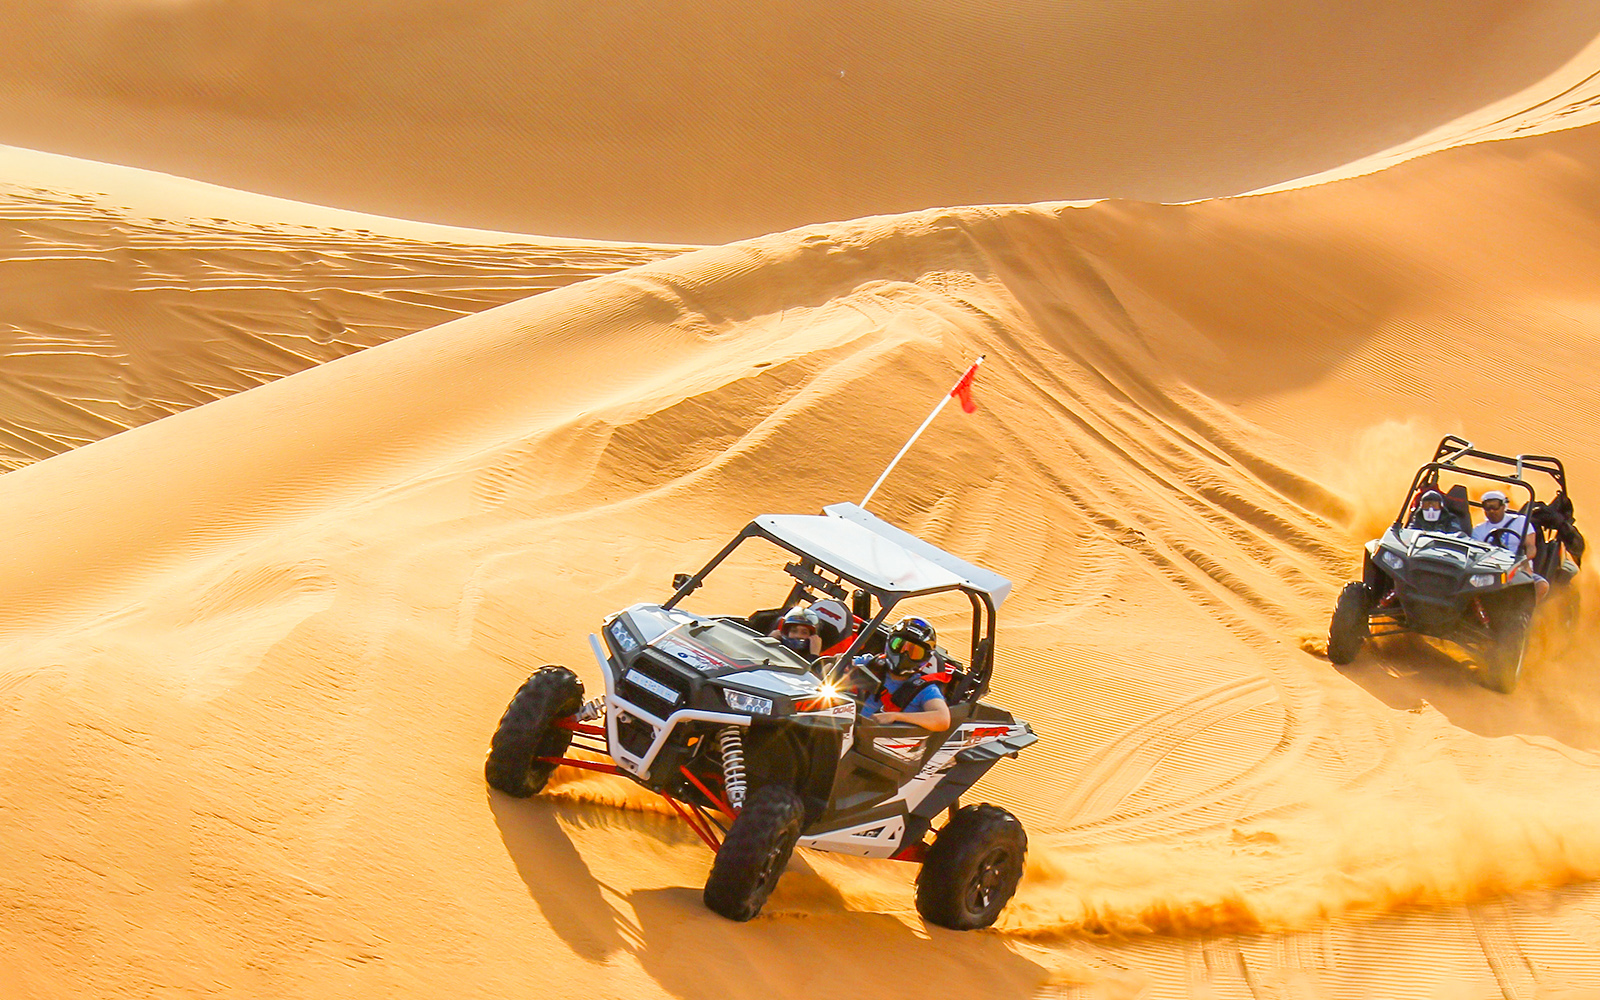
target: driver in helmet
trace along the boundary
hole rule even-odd
[[[1419,498],[1416,509],[1407,523],[1406,527],[1425,531],[1458,534],[1467,534],[1453,512],[1446,508],[1444,495],[1435,489],[1427,489]]]
[[[950,728],[951,716],[939,682],[949,680],[951,675],[942,669],[936,653],[936,634],[932,625],[922,618],[908,617],[898,622],[890,635],[883,656],[857,658],[857,665],[883,669],[883,682],[861,708],[862,716],[878,723],[899,722],[913,723],[936,733]]]
[[[784,615],[771,635],[785,646],[809,660],[815,660],[821,651],[821,638],[819,634],[820,618],[811,608],[795,607]]]

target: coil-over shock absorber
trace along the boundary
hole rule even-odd
[[[729,726],[720,730],[717,737],[722,763],[724,788],[729,805],[735,810],[741,809],[745,799],[746,783],[742,735],[739,727]]]

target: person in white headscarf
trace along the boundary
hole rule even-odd
[[[1532,570],[1532,560],[1536,551],[1536,540],[1523,515],[1509,513],[1507,494],[1498,490],[1489,490],[1481,497],[1480,504],[1484,513],[1484,520],[1472,528],[1472,537],[1480,542],[1504,548],[1513,553],[1520,553],[1523,557],[1511,574],[1512,578],[1524,575],[1533,579],[1537,597],[1542,598],[1549,589],[1548,581]]]
[[[1508,514],[1508,497],[1503,491],[1491,490],[1482,495],[1480,502],[1485,518],[1471,529],[1474,539],[1504,548],[1512,552],[1525,551],[1531,556],[1533,540],[1530,535],[1525,539],[1527,524],[1521,514]]]

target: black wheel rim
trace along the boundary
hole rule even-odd
[[[997,848],[984,857],[979,863],[968,886],[966,901],[968,912],[974,914],[984,914],[996,901],[1006,881],[1009,858],[1009,852],[1002,848]]]

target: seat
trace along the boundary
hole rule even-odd
[[[843,652],[853,637],[855,629],[851,614],[841,600],[825,599],[812,604],[810,609],[818,615],[822,650],[823,656]]]
[[[761,609],[751,613],[745,620],[749,628],[760,635],[768,635],[776,626],[778,621],[785,612],[784,608]]]
[[[951,680],[942,685],[947,704],[953,707],[971,702],[976,692],[976,683],[970,674],[965,671],[959,663],[954,661],[947,661],[946,666],[951,672]]]
[[[1445,507],[1454,514],[1465,531],[1470,533],[1473,523],[1471,508],[1466,487],[1460,483],[1450,487],[1445,494]]]
[[[1543,531],[1536,530],[1534,534],[1535,540],[1535,554],[1533,558],[1533,568],[1535,573],[1548,579],[1555,579],[1560,575],[1562,559],[1561,546],[1553,539],[1547,539]]]

